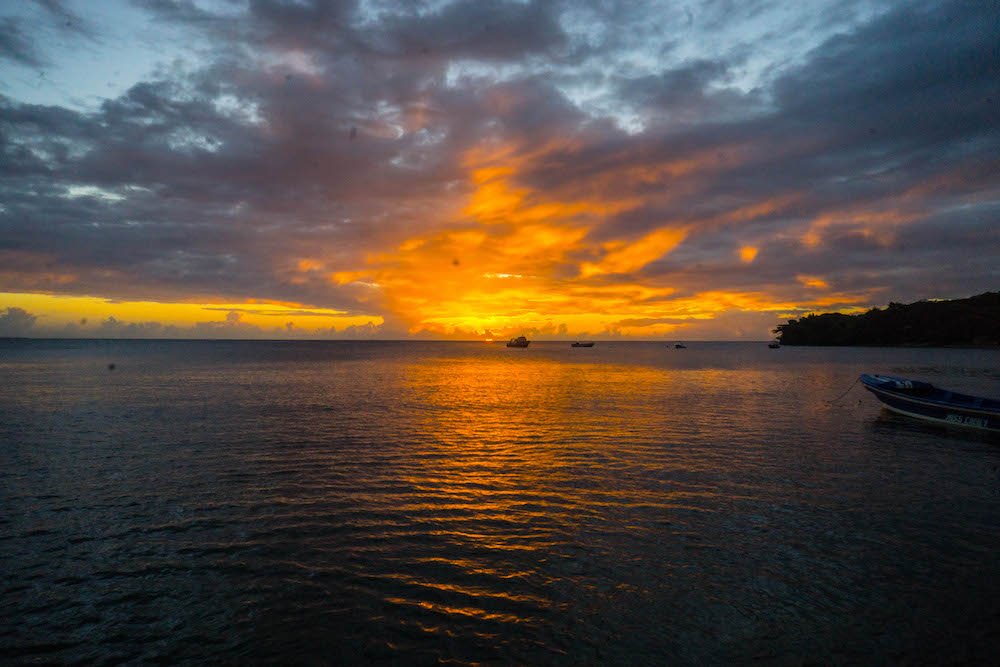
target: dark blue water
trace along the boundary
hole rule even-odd
[[[1000,352],[979,350],[766,348],[765,344],[691,343],[686,351],[651,343],[600,343],[591,350],[540,342],[522,350],[478,343],[59,341],[0,341],[0,571],[2,578],[0,653],[7,662],[202,662],[640,664],[954,663],[994,660],[1000,643],[1000,443],[974,433],[943,429],[883,413],[874,398],[852,383],[861,371],[916,377],[968,393],[1000,395]]]

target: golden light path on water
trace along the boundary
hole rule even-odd
[[[212,656],[276,662],[297,655],[334,662],[727,663],[755,655],[782,662],[813,654],[853,663],[875,656],[952,658],[957,636],[969,661],[986,656],[995,645],[996,549],[998,451],[973,437],[888,417],[859,390],[835,402],[863,370],[917,376],[980,395],[1000,379],[1000,357],[983,350],[768,349],[762,344],[693,343],[683,350],[656,343],[600,343],[592,349],[534,342],[526,350],[479,343],[349,343],[182,341],[7,341],[0,361],[0,379],[20,389],[0,396],[0,453],[8,505],[9,620],[0,626],[0,642],[24,658],[60,662],[86,657],[142,661]]]

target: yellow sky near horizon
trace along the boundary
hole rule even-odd
[[[96,331],[111,317],[120,325],[146,325],[151,334],[156,331],[148,326],[175,328],[195,332],[200,326],[206,333],[214,329],[222,333],[264,333],[271,331],[285,335],[290,333],[288,325],[298,333],[328,333],[332,327],[341,332],[348,327],[360,327],[372,323],[379,326],[383,321],[380,316],[348,315],[335,310],[304,307],[294,304],[264,303],[203,303],[113,300],[99,297],[0,292],[0,309],[20,308],[37,317],[38,329],[45,331],[65,329],[83,335]]]

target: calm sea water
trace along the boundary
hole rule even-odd
[[[942,429],[883,413],[874,398],[853,382],[861,371],[917,377],[974,394],[1000,395],[1000,350],[768,348],[763,344],[691,343],[686,351],[654,343],[599,343],[592,350],[539,342],[524,350],[480,343],[65,341],[0,341],[0,574],[0,655],[11,662],[185,662],[681,664],[922,663],[993,661],[1000,643],[1000,443],[974,433]]]

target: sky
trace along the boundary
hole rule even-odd
[[[506,339],[766,340],[775,325],[808,312],[857,312],[892,302],[964,297],[1000,288],[1000,14],[996,2],[688,0],[459,1],[163,0],[26,0],[0,5],[0,336],[242,338]]]

